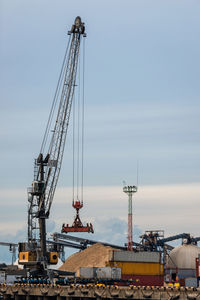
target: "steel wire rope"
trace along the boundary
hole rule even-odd
[[[47,125],[45,133],[44,141],[41,148],[41,152],[43,151],[46,145],[47,140],[49,135],[50,129],[50,127],[52,123],[53,117],[55,110],[58,99],[60,93],[61,87],[61,83],[62,83],[65,72],[64,71],[66,64],[66,59],[70,42],[71,38],[70,36],[68,43],[66,51],[64,57],[62,65],[61,70],[58,81],[55,94],[54,97],[52,106]]]
[[[71,37],[69,38],[68,43],[64,57],[64,58],[59,78],[56,90],[52,107],[49,118],[48,123],[46,130],[46,141],[47,141],[48,136],[50,131],[50,126],[52,122],[53,116],[58,99],[59,94],[60,96],[60,102],[58,108],[57,116],[53,132],[53,135],[52,135],[47,153],[51,156],[52,152],[52,148],[55,141],[54,141],[56,133],[56,128],[59,123],[58,116],[60,115],[60,111],[62,107],[63,97],[63,90],[65,79],[67,75],[68,65],[71,55],[72,46],[74,37],[74,35],[72,41],[71,40]],[[54,183],[55,173],[57,169],[57,165],[56,165],[53,177],[52,178],[51,171],[51,167],[52,166],[48,167],[48,172],[46,169],[45,176],[46,174],[45,183],[45,190],[49,187],[48,183],[50,179],[51,176]],[[47,196],[45,205],[47,206],[48,204],[50,210],[50,208],[52,199],[49,203],[49,197],[51,197],[50,193],[53,191],[49,190],[48,192],[47,190],[48,198]],[[46,200],[44,196],[38,208],[39,211],[41,208],[42,203]],[[71,44],[70,48],[69,50],[70,40]],[[62,81],[64,83],[61,85]],[[51,188],[52,186],[53,182],[52,184],[51,182]],[[46,145],[46,142],[44,144]]]
[[[73,168],[72,166],[73,172],[73,180],[72,195],[73,193],[72,201],[72,205],[74,204],[75,194],[75,148],[76,144],[75,142],[76,138],[75,140],[76,126],[76,104],[75,99],[74,100],[73,103]],[[73,97],[76,98],[75,95],[73,95],[75,96]],[[80,49],[79,50],[80,52]]]
[[[55,109],[58,99],[60,88],[64,75],[64,68],[66,64],[66,60],[70,43],[71,39],[71,37],[70,35],[68,42],[67,47],[65,52],[63,61],[61,69],[59,76],[58,82],[57,84],[55,93],[53,98],[53,102],[51,108],[50,113],[47,124],[45,131],[45,132],[41,147],[40,152],[41,153],[43,152],[46,145],[47,140],[49,135],[50,129],[50,125],[51,127],[53,117],[55,110]]]
[[[75,197],[75,168],[76,170],[77,171],[76,178],[76,196],[77,200],[79,199],[79,195],[80,193],[80,198],[83,203],[83,163],[84,157],[83,159],[84,153],[84,84],[85,62],[85,38],[83,41],[83,59],[82,66],[83,64],[82,81],[83,85],[82,90],[82,104],[81,101],[81,72],[80,67],[81,69],[81,62],[79,58],[79,75],[78,80],[79,84],[78,95],[77,122],[77,154],[77,164],[76,169],[75,166],[75,141],[76,121],[75,119],[76,115],[76,111],[75,102],[74,100],[73,107],[73,168],[72,166],[73,172],[73,184],[72,191],[73,197],[72,204],[74,201]],[[81,117],[80,114],[80,108],[82,108]],[[80,153],[80,142],[81,144],[81,154]],[[81,165],[81,171],[79,170],[80,168],[80,163]],[[81,121],[81,129],[80,126],[80,119]],[[80,182],[81,179],[81,186],[79,186]],[[80,134],[80,130],[81,132],[81,137]],[[80,160],[80,154],[81,158]],[[81,163],[80,162],[81,159]]]
[[[81,170],[81,200],[83,203],[83,194],[84,176],[84,135],[85,111],[85,39],[83,39],[83,69],[82,80],[83,84],[82,85],[82,153]]]
[[[76,103],[74,98],[73,104],[73,122],[72,137],[72,141],[73,139],[72,144],[73,142],[72,151],[73,152],[72,157],[73,162],[72,165],[73,165],[72,168],[72,178],[73,176],[72,183],[72,193],[73,195],[72,200],[72,204],[74,203],[75,187],[75,128],[76,130],[75,126],[76,122],[75,123],[76,117]],[[77,97],[73,97],[75,98]]]
[[[66,85],[70,86],[71,82],[72,82],[73,78],[69,76],[68,72],[71,71],[71,65],[69,65],[71,58],[72,60],[73,52],[74,41],[73,39],[69,50],[69,54],[66,61],[66,70],[67,71],[63,72],[63,84],[61,88],[60,101],[58,109],[57,116],[54,127],[53,133],[49,147],[48,153],[50,153],[51,155],[52,149],[56,144],[56,148],[57,148],[58,134],[63,126],[64,123],[63,122],[64,120],[62,119],[63,117],[64,108],[66,99],[65,98],[66,94],[65,96],[66,89],[65,91],[65,85]],[[56,140],[55,138],[56,136]]]
[[[79,52],[80,37],[76,37],[76,38],[73,43],[75,45],[71,45],[70,53],[71,57],[74,57],[74,61],[70,68],[71,68],[72,76],[69,77],[68,80],[70,80],[69,86],[71,86],[70,90],[71,96],[69,95],[71,98],[70,103],[72,104],[74,97],[74,91],[76,80],[75,82],[76,76],[76,64],[77,66],[76,57]],[[63,141],[60,140],[59,147],[57,155],[58,158],[61,150],[61,155],[58,169],[56,166],[56,171],[54,172],[51,187],[51,194],[54,193],[56,184],[54,184],[54,180],[58,181],[58,174],[56,177],[57,168],[59,173],[60,171],[62,158],[63,156],[63,151],[66,139],[66,131],[64,137]],[[64,125],[68,127],[69,121],[65,124],[64,120],[65,122],[66,117],[69,118],[71,109],[71,104],[67,113],[68,105],[68,101],[66,107],[61,107],[61,103],[59,110],[62,109],[64,114],[63,114],[61,122],[58,122],[60,130],[64,132],[63,129],[64,129]],[[50,209],[52,202],[53,198],[49,193],[49,196],[51,199],[49,203],[49,209]],[[61,97],[64,99],[65,95],[64,89],[63,89]],[[50,144],[50,150],[52,146],[53,148],[53,137],[52,139],[52,144]],[[57,142],[59,137],[60,136],[57,136]],[[67,73],[65,76],[67,80],[67,75]],[[54,141],[54,145],[56,144]],[[70,59],[70,57],[67,58]]]
[[[73,77],[71,72],[74,67],[71,60],[74,55],[75,48],[77,48],[77,46],[75,45],[77,41],[77,37],[73,35],[69,52],[66,62],[66,69],[65,73],[62,74],[64,75],[63,84],[61,90],[60,101],[57,114],[57,117],[54,128],[53,133],[49,147],[48,153],[51,154],[52,150],[52,148],[56,145],[55,149],[56,147],[57,149],[57,143],[59,138],[58,134],[63,126],[64,122],[63,116],[64,111],[67,107],[65,105],[67,104],[68,107],[68,101],[67,103],[66,101],[66,97],[69,96],[70,98],[70,94],[72,89],[72,85]],[[64,86],[68,86],[68,91],[66,96],[65,94],[66,90]]]
[[[74,58],[72,65],[71,70],[73,76],[71,77],[70,78],[71,84],[71,88],[69,92],[71,93],[70,100],[71,98],[70,103],[67,104],[65,112],[63,116],[63,119],[62,124],[59,124],[60,128],[62,125],[62,130],[64,129],[63,126],[67,126],[65,132],[65,134],[62,142],[60,139],[59,147],[57,155],[58,158],[60,154],[61,151],[60,161],[59,162],[59,167],[56,167],[53,176],[47,201],[49,203],[48,205],[48,209],[47,213],[49,213],[52,203],[55,190],[57,184],[58,178],[60,172],[62,160],[66,138],[66,134],[69,122],[69,118],[71,109],[71,105],[73,101],[74,97],[74,91],[76,80],[76,74],[77,70],[79,49],[81,36],[80,35],[75,37],[75,39],[73,43],[75,45],[71,45],[72,53],[71,53]],[[67,117],[68,122],[64,123],[65,118]],[[69,104],[69,107],[68,108],[68,104]],[[64,98],[64,93],[63,96]],[[58,136],[57,139],[58,141]],[[53,142],[53,138],[52,141]],[[53,147],[53,143],[52,144]]]
[[[81,54],[79,56],[79,66],[78,75],[78,97],[77,114],[77,175],[77,180],[76,197],[78,201],[79,199],[79,175],[80,177],[79,171],[80,173],[79,169],[80,153],[80,105],[81,87],[80,88],[81,82],[80,73],[81,67]],[[81,48],[80,51],[81,52]]]

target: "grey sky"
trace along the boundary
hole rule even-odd
[[[194,1],[79,1],[74,4],[64,1],[1,1],[1,20],[1,124],[1,157],[10,162],[1,166],[3,177],[1,186],[17,187],[27,185],[32,180],[31,167],[32,159],[37,155],[41,143],[67,40],[67,33],[76,15],[81,15],[86,24],[87,37],[86,48],[86,184],[119,184],[122,179],[135,180],[136,161],[139,160],[142,183],[147,184],[182,182],[193,182],[199,180],[199,92],[200,63],[199,58],[200,43],[199,38],[199,22],[200,2]],[[70,180],[64,175],[61,180],[62,185],[71,185]],[[69,155],[66,155],[66,170],[69,164]],[[70,148],[69,142],[66,148]]]
[[[85,168],[85,185],[90,186],[120,186],[124,179],[129,183],[136,183],[136,165],[139,160],[139,185],[166,186],[178,184],[180,191],[182,186],[199,182],[200,156],[199,123],[200,105],[199,96],[200,61],[199,57],[200,49],[200,2],[191,0],[167,0],[163,1],[141,0],[79,1],[26,0],[10,1],[1,0],[0,5],[0,84],[1,88],[0,113],[0,149],[1,165],[0,172],[2,193],[0,190],[1,220],[7,212],[14,218],[9,208],[4,206],[6,190],[13,211],[18,212],[20,205],[24,213],[19,215],[23,222],[19,224],[16,219],[16,230],[20,230],[26,220],[26,188],[31,185],[33,174],[33,159],[38,155],[68,38],[67,33],[76,16],[80,15],[86,26],[86,63],[85,86],[86,111]],[[71,137],[69,131],[62,171],[60,176],[59,187],[71,186]],[[24,195],[18,207],[13,194],[16,189],[24,190]],[[105,206],[105,214],[116,216]],[[142,220],[138,219],[138,226],[145,228],[140,224]]]

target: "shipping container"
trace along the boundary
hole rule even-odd
[[[159,263],[148,263],[130,262],[121,262],[115,261],[117,262],[110,262],[110,266],[112,267],[116,267],[121,268],[121,272],[122,274],[126,274],[151,275],[162,275],[164,274],[163,265]]]
[[[6,283],[11,285],[15,283],[16,282],[17,282],[19,276],[15,275],[6,275]]]
[[[177,269],[173,268],[175,269],[166,269],[166,274],[175,274],[176,277],[177,275],[179,279],[183,279],[191,277],[196,277],[196,270],[194,269]]]
[[[164,276],[154,275],[123,275],[122,273],[122,279],[124,280],[128,280],[132,282],[132,285],[139,286],[163,286],[164,284]]]
[[[80,270],[80,278],[89,279],[114,279],[116,280],[121,279],[121,269],[119,268],[113,267],[81,267]]]
[[[114,250],[110,252],[110,261],[130,262],[143,262],[160,263],[161,261],[161,254],[158,252],[149,252],[145,251],[141,252],[125,251],[118,251]]]
[[[119,268],[113,267],[112,270],[112,279],[116,280],[120,280],[121,278],[121,268]]]
[[[185,278],[185,286],[188,287],[198,287],[198,281],[196,277],[188,277],[190,278]]]
[[[83,278],[87,279],[91,279],[96,277],[96,269],[98,268],[92,267],[81,267],[80,270],[80,277]]]
[[[96,278],[101,279],[112,279],[116,280],[121,279],[121,268],[119,268],[113,267],[115,268],[107,267],[100,267],[102,268],[97,268],[96,271]]]
[[[192,269],[178,269],[178,271],[177,276],[182,279],[192,277],[196,277],[196,270]]]
[[[96,277],[99,279],[106,278],[111,279],[112,277],[112,268],[110,267],[100,267],[102,268],[97,268],[96,271]]]

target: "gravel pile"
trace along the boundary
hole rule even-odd
[[[99,243],[97,243],[80,252],[78,252],[70,256],[65,262],[59,269],[65,271],[76,272],[78,277],[80,273],[80,267],[105,267],[107,264],[109,260],[110,255],[110,251],[114,249],[113,248],[105,246]]]

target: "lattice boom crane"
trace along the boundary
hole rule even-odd
[[[42,144],[39,156],[35,161],[34,174],[34,180],[31,188],[28,189],[28,200],[29,204],[28,213],[28,243],[19,243],[19,263],[26,265],[39,265],[39,268],[44,269],[50,263],[57,263],[58,257],[58,253],[55,251],[47,251],[46,234],[46,220],[49,216],[60,172],[65,145],[73,99],[76,82],[80,45],[82,37],[85,36],[85,26],[80,17],[77,17],[72,28],[68,33],[70,36],[68,46],[65,55],[57,87],[53,103]],[[58,109],[55,123],[52,135],[46,151],[45,151],[50,133],[50,126],[53,118],[53,114],[57,103],[58,103]],[[56,100],[60,99],[59,104]],[[37,232],[39,232],[39,236],[37,236]]]

